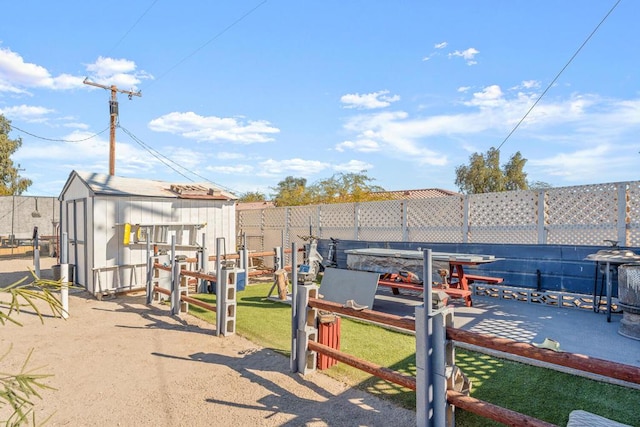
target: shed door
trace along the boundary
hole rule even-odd
[[[74,279],[75,283],[86,287],[87,283],[86,276],[86,240],[85,236],[86,226],[86,199],[79,199],[67,202],[66,206],[66,210],[68,221],[67,225],[69,244],[69,264],[74,265]]]

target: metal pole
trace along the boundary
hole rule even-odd
[[[417,426],[445,425],[437,423],[434,400],[434,387],[435,383],[433,362],[434,352],[432,294],[431,284],[432,280],[431,249],[425,249],[423,253],[423,284],[424,288],[423,297],[424,304],[416,309],[415,313],[416,325],[416,349],[417,389],[416,393],[417,421]]]
[[[298,365],[297,344],[297,325],[298,321],[297,316],[297,282],[298,278],[297,265],[297,245],[295,241],[292,244],[292,280],[291,323],[291,349],[290,368],[292,372],[297,372]]]
[[[15,210],[15,195],[13,195],[12,198],[12,207],[11,228],[11,234],[10,239],[11,251],[12,256],[13,254],[13,250],[15,237],[14,230]]]
[[[200,268],[202,273],[208,274],[208,253],[206,243],[206,233],[202,233],[201,261]],[[208,281],[202,278],[200,281],[200,290],[199,288],[200,293],[207,293],[207,285]]]
[[[147,240],[146,244],[147,264],[146,287],[146,304],[148,305],[152,303],[152,291],[153,265],[153,259],[151,251],[151,246],[150,227],[146,227],[146,232]]]
[[[68,236],[67,232],[63,232],[61,240],[60,257],[60,279],[62,284],[61,287],[61,303],[63,311],[62,316],[67,319],[69,310],[68,291],[69,276],[68,253]]]
[[[226,277],[221,277],[226,273],[226,269],[222,270],[222,257],[224,238],[220,237],[216,239],[216,282],[215,286],[216,300],[216,325],[217,335],[220,336],[223,329],[223,312],[224,308],[223,303],[223,284],[226,284]]]
[[[607,323],[611,321],[611,304],[612,288],[610,264],[608,261],[606,264],[606,292],[607,296],[606,301]]]
[[[433,409],[433,415],[434,425],[439,426],[443,426],[447,425],[447,401],[446,394],[447,388],[445,351],[446,335],[446,331],[445,320],[441,309],[436,312],[431,314],[429,321],[433,326],[432,333],[430,341],[431,345],[430,366],[431,380],[429,381],[433,392],[433,397],[431,405]]]
[[[180,306],[179,272],[179,267],[177,258],[176,253],[176,239],[175,235],[171,235],[171,253],[172,259],[171,266],[172,270],[171,283],[171,293],[170,310],[172,315],[176,315],[179,314]]]
[[[38,231],[38,227],[36,226],[34,227],[33,236],[33,252],[34,270],[37,277],[40,277],[40,259],[39,246]]]

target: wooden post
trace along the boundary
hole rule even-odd
[[[283,269],[278,269],[274,274],[276,279],[276,283],[278,288],[278,293],[280,300],[286,300],[288,293],[287,272]]]
[[[118,108],[117,93],[120,92],[128,95],[130,100],[134,96],[141,97],[141,92],[128,91],[119,89],[114,85],[108,86],[92,82],[86,78],[82,83],[111,91],[111,96],[109,104],[110,108],[110,135],[109,158],[109,175],[115,175],[115,160],[116,130],[118,119]]]

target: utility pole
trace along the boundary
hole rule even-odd
[[[87,76],[82,83],[89,85],[105,89],[111,91],[111,98],[109,103],[110,107],[110,137],[109,160],[109,175],[115,175],[115,131],[118,120],[118,109],[117,92],[127,94],[130,100],[135,96],[141,97],[141,91],[137,91],[137,92],[118,89],[115,85],[108,86],[89,81]]]

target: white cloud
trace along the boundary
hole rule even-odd
[[[477,142],[468,142],[478,134],[494,135],[496,140],[482,140],[482,151],[501,140],[525,114],[538,96],[534,94],[524,95],[518,92],[505,92],[497,85],[490,85],[472,94],[468,100],[462,103],[467,110],[453,114],[434,115],[425,117],[412,117],[404,111],[389,111],[381,113],[361,114],[348,118],[343,128],[351,134],[350,138],[333,147],[340,152],[376,152],[391,158],[399,158],[425,165],[442,166],[449,160],[438,148],[452,140],[459,140],[460,146],[478,146]],[[617,138],[616,132],[626,131],[630,136],[640,130],[640,100],[614,102],[591,96],[575,96],[555,102],[551,100],[539,103],[522,124],[512,139],[531,141],[543,140],[566,144],[571,141],[584,147],[600,144],[604,138]],[[528,152],[534,154],[537,144],[528,145]],[[559,140],[558,134],[565,135],[566,141]],[[559,165],[567,162],[561,158]]]
[[[437,43],[434,45],[435,51],[431,53],[427,56],[423,58],[423,61],[427,61],[436,56],[440,55],[440,53],[436,51],[439,50],[446,48],[449,44],[445,41],[446,42]]]
[[[14,156],[16,161],[21,162],[28,161],[32,164],[43,162],[50,164],[54,162],[57,167],[70,170],[87,170],[97,172],[108,170],[109,142],[101,136],[92,137],[96,133],[77,130],[57,138],[65,141],[43,141],[36,139],[30,139],[28,143],[24,143]],[[116,154],[116,174],[132,174],[152,170],[158,167],[159,162],[146,151],[118,139]]]
[[[84,123],[74,122],[70,122],[63,125],[65,127],[71,128],[75,128],[81,130],[88,130],[90,126]]]
[[[387,112],[383,113],[357,116],[347,121],[345,129],[357,134],[355,139],[339,145],[335,148],[343,151],[347,149],[371,151],[374,147],[392,157],[397,157],[416,162],[420,164],[443,165],[447,160],[446,156],[424,146],[420,140],[439,130],[451,126],[452,119],[442,120],[438,118],[431,120],[407,120],[408,114],[404,112]]]
[[[267,121],[262,120],[244,122],[236,118],[222,118],[214,116],[201,116],[193,112],[182,113],[178,112],[172,112],[151,121],[148,126],[152,130],[158,132],[165,132],[200,141],[229,141],[242,144],[260,143],[273,141],[272,134],[279,133],[279,129],[274,127]]]
[[[254,167],[250,165],[242,164],[233,164],[235,165],[215,166],[210,166],[206,168],[209,171],[222,174],[248,174],[254,172]]]
[[[62,90],[82,86],[82,78],[65,74],[55,77],[51,76],[50,72],[44,67],[39,65],[27,62],[18,54],[7,48],[0,48],[0,92],[9,92],[19,94],[27,94],[29,88],[46,88],[56,90]]]
[[[280,160],[270,159],[260,162],[258,169],[260,172],[256,175],[266,177],[274,177],[292,174],[296,176],[308,177],[316,174],[331,168],[331,164],[315,160],[306,160],[298,158]]]
[[[123,59],[118,59],[100,56],[94,63],[86,65],[86,69],[89,73],[89,80],[106,86],[115,85],[122,89],[129,89],[136,90],[138,85],[142,80],[153,79],[153,76],[143,70],[137,71],[137,67],[134,61]]]
[[[449,57],[461,57],[465,60],[468,65],[473,65],[477,64],[477,61],[475,61],[475,56],[480,52],[474,48],[468,48],[467,50],[461,51],[457,50],[451,53],[449,53]]]
[[[502,90],[499,85],[492,85],[484,88],[481,92],[477,92],[473,93],[473,99],[465,104],[472,106],[487,107],[496,107],[505,103]]]
[[[2,108],[0,110],[0,114],[4,115],[7,119],[12,120],[22,120],[31,122],[38,121],[42,121],[44,117],[55,111],[44,107],[36,106],[29,106],[24,104],[17,106]]]
[[[522,82],[522,87],[527,89],[538,88],[540,87],[540,82],[539,82],[535,80],[528,80]]]
[[[245,157],[245,155],[241,153],[231,152],[218,152],[215,157],[220,160],[234,160],[241,159]]]
[[[365,170],[369,170],[373,168],[373,166],[371,163],[365,162],[358,160],[351,160],[346,163],[342,163],[334,166],[333,169],[338,172],[349,173],[358,173]]]
[[[54,77],[45,67],[37,64],[26,62],[22,56],[7,48],[0,48],[0,92],[7,92],[17,94],[30,94],[28,89],[40,88],[54,90],[63,90],[76,89],[82,87],[90,87],[83,84],[84,76],[76,76],[64,73]],[[94,63],[86,65],[90,80],[103,85],[115,85],[121,88],[133,88],[143,80],[153,77],[144,71],[136,71],[135,62],[128,60],[99,57]]]
[[[568,150],[550,156],[537,159],[529,159],[527,164],[530,176],[535,175],[555,177],[569,183],[590,182],[612,182],[628,180],[628,171],[636,168],[638,153],[637,144],[618,145],[598,142],[591,146],[572,151]]]
[[[462,86],[457,89],[457,92],[462,93],[468,92],[471,88],[470,86]]]
[[[388,90],[383,90],[381,91],[365,94],[346,94],[341,97],[341,101],[344,105],[343,108],[352,109],[350,108],[361,109],[370,109],[383,108],[388,106],[392,103],[401,99],[398,95],[388,96],[389,92]]]
[[[355,141],[345,141],[341,143],[336,145],[335,148],[337,151],[342,152],[350,150],[360,152],[373,152],[380,151],[380,145],[374,140],[367,139],[363,138]]]

